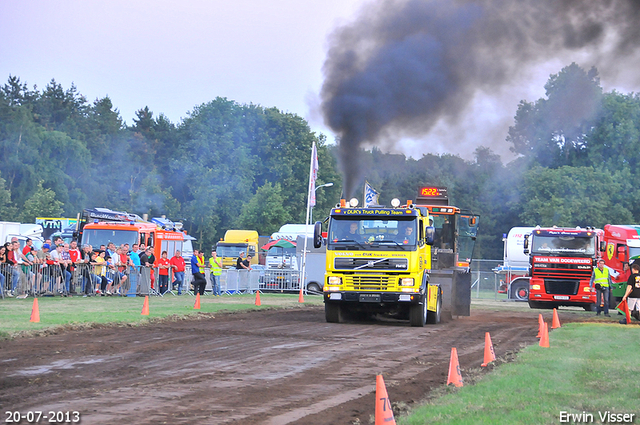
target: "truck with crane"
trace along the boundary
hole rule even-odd
[[[322,236],[322,222],[315,222],[313,247],[318,248],[325,242],[326,248],[325,277],[323,288],[326,321],[338,322],[353,314],[387,314],[403,319],[409,319],[411,326],[419,327],[440,322],[443,313],[458,315],[469,315],[470,299],[470,277],[469,268],[477,226],[477,216],[461,212],[459,208],[449,206],[445,187],[432,191],[422,188],[416,202],[408,201],[403,206],[398,199],[391,200],[391,207],[379,206],[359,207],[355,197],[347,204],[345,199],[330,212],[326,241]]]

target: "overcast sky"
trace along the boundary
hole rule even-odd
[[[188,0],[184,1],[148,0],[69,1],[31,0],[1,0],[0,5],[0,77],[3,85],[11,74],[20,77],[21,81],[42,88],[53,78],[67,89],[72,83],[91,101],[108,95],[130,125],[136,110],[148,106],[156,114],[163,113],[175,124],[196,106],[222,96],[241,103],[253,103],[294,113],[309,119],[309,103],[317,94],[321,85],[327,35],[336,25],[352,16],[362,0],[279,0],[268,2],[245,0]]]
[[[176,125],[196,106],[220,96],[242,103],[253,103],[297,114],[307,119],[314,131],[322,132],[333,138],[317,112],[318,96],[323,79],[322,68],[326,54],[328,36],[336,26],[354,20],[357,12],[367,0],[276,0],[272,2],[204,0],[169,1],[163,0],[112,0],[102,1],[0,0],[0,84],[4,84],[10,75],[17,76],[31,87],[36,84],[40,90],[53,78],[67,90],[73,83],[90,102],[108,95],[126,123],[131,124],[135,111],[147,105],[156,115],[163,113]],[[556,73],[578,57],[544,64],[523,76],[516,85],[505,88],[502,93],[479,94],[470,107],[467,121],[450,124],[443,123],[422,140],[408,140],[400,145],[406,155],[420,158],[425,152],[442,153],[451,145],[441,141],[467,139],[465,151],[452,152],[469,159],[474,145],[490,146],[505,159],[509,159],[505,136],[520,99],[535,100],[544,94],[543,86],[550,73]],[[616,84],[603,78],[603,85],[607,90]],[[587,69],[594,64],[578,62]],[[638,88],[621,86],[630,91]]]

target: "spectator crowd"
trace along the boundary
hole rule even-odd
[[[170,259],[166,251],[162,252],[160,258],[156,258],[153,252],[153,247],[135,244],[130,247],[128,244],[117,246],[113,243],[95,248],[90,245],[79,247],[76,241],[66,243],[60,238],[53,241],[46,239],[40,250],[36,250],[31,240],[27,240],[25,245],[22,249],[19,241],[15,238],[0,247],[0,292],[3,296],[23,298],[30,296],[97,296],[126,295],[131,289],[134,295],[142,289],[149,293],[163,295],[170,291],[177,291],[180,296],[185,290],[185,274],[186,264],[178,249]],[[204,259],[202,259],[202,272],[204,277]]]

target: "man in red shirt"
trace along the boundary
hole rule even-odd
[[[168,290],[169,268],[171,267],[170,262],[167,258],[167,252],[162,250],[161,258],[157,259],[154,264],[158,269],[159,282],[159,286],[160,294],[164,295]]]
[[[184,279],[185,266],[185,262],[179,250],[177,250],[174,256],[171,258],[170,263],[173,273],[175,279],[172,283],[172,290],[175,290],[176,284],[178,288],[178,295],[181,295],[181,291]]]
[[[76,294],[76,288],[78,277],[75,272],[77,263],[81,260],[81,254],[78,248],[78,242],[74,240],[70,242],[70,243],[68,252],[71,264],[69,270],[73,276],[73,281],[70,290],[70,294]]]
[[[25,243],[25,247],[22,250],[22,254],[25,256],[31,252],[33,248],[33,241],[29,238],[27,238]]]

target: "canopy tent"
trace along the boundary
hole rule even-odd
[[[270,248],[276,246],[274,247],[291,248],[296,247],[296,243],[286,239],[280,239],[272,241],[271,241],[260,248],[264,250],[269,250]]]

